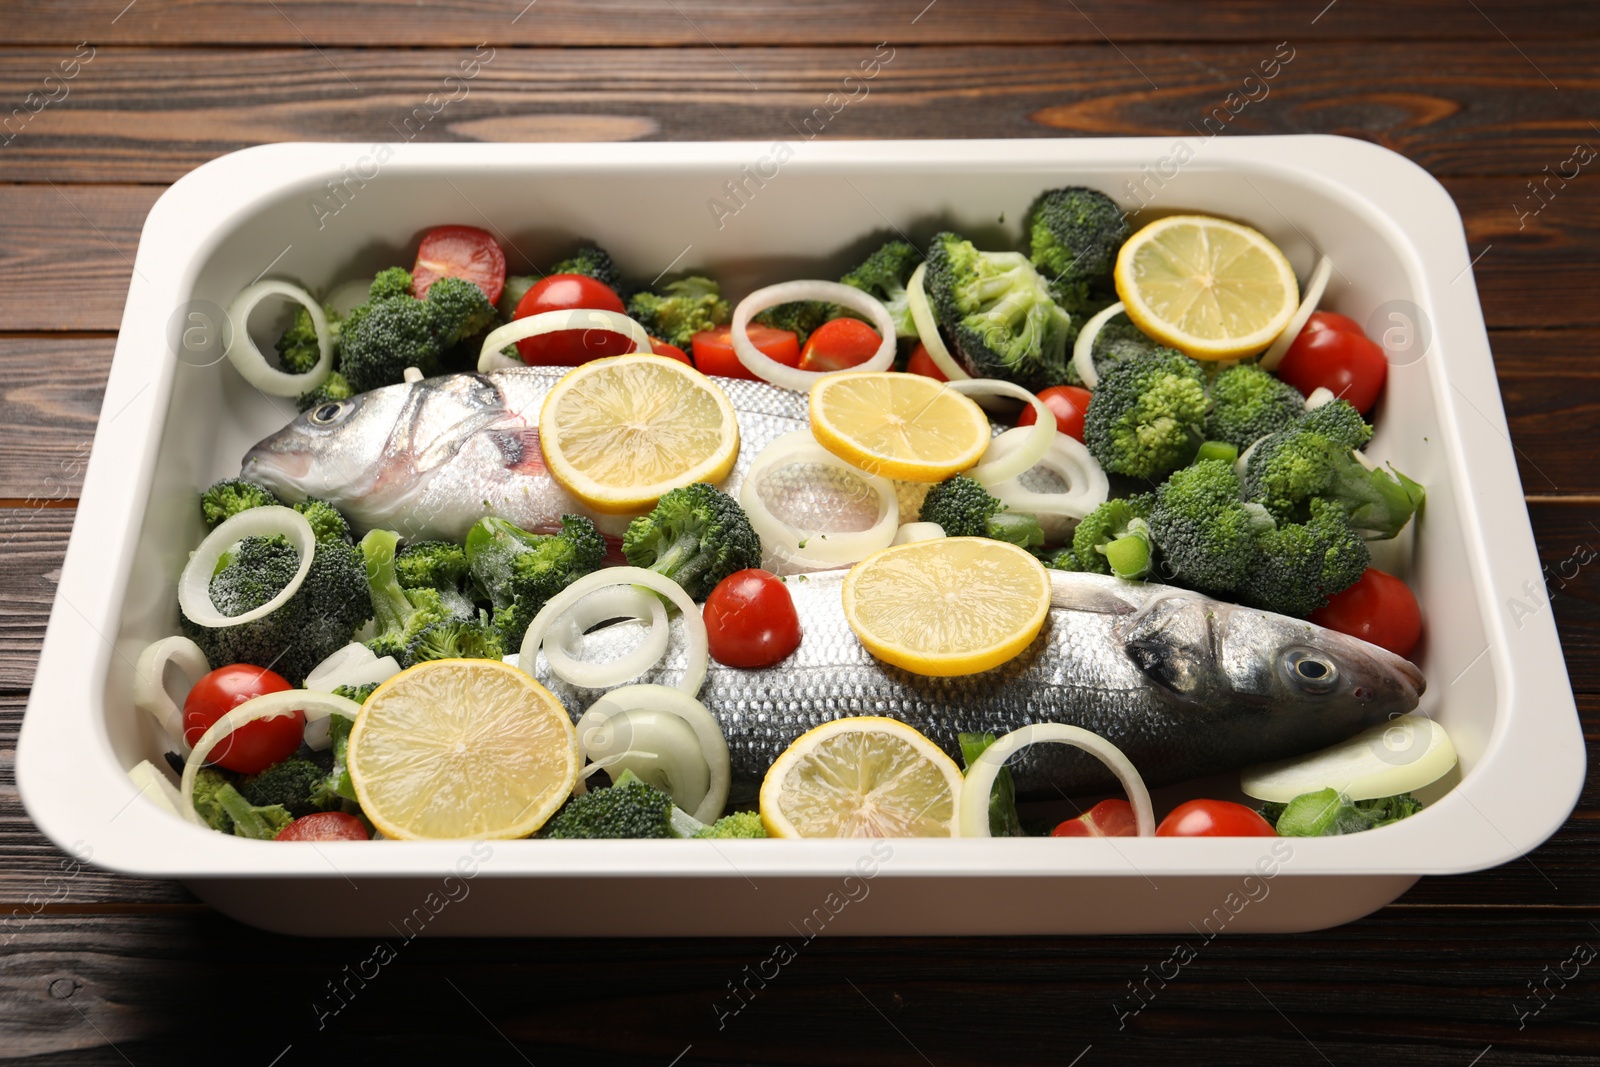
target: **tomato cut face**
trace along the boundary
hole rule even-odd
[[[1051,831],[1051,837],[1137,837],[1137,823],[1130,802],[1120,799],[1109,799],[1100,802],[1079,817],[1062,822]]]
[[[185,740],[192,748],[215,722],[235,707],[257,696],[292,689],[287,680],[271,671],[245,663],[216,668],[196,682],[185,699],[183,717]],[[304,728],[304,713],[296,711],[291,714],[256,720],[243,725],[221,740],[209,755],[209,762],[239,773],[255,774],[293,754],[301,744]]]
[[[423,299],[434,282],[444,277],[459,277],[477,284],[492,305],[498,301],[503,290],[506,274],[506,262],[503,252],[488,231],[469,226],[449,225],[434,228],[423,237],[412,272],[412,292],[419,299]]]
[[[703,615],[707,630],[710,655],[724,665],[745,668],[760,668],[776,664],[788,656],[799,646],[801,635],[799,619],[786,584],[770,572],[758,569],[745,569],[728,576],[715,587],[705,603]]]
[[[313,813],[296,819],[277,834],[274,841],[366,841],[371,838],[365,826],[355,816],[342,812],[331,811]]]
[[[696,333],[692,340],[694,364],[705,375],[758,381],[758,376],[746,368],[733,348],[731,325]],[[753,346],[774,361],[789,367],[797,367],[801,358],[797,336],[794,332],[751,323],[746,332]]]
[[[818,372],[836,371],[855,367],[870,360],[881,346],[882,338],[870,325],[857,319],[845,317],[827,321],[810,334],[799,362],[799,369]]]
[[[593,328],[557,331],[523,339],[516,343],[520,356],[530,365],[576,366],[597,358],[625,354],[634,351],[634,343],[628,336],[606,329]],[[520,319],[551,311],[578,309],[595,309],[625,314],[623,302],[609,286],[586,275],[557,274],[545,277],[529,289],[517,306],[513,318]]]
[[[1328,604],[1311,615],[1310,620],[1317,624],[1380,646],[1400,656],[1409,657],[1420,639],[1422,624],[1420,607],[1414,594],[1402,580],[1376,569],[1368,568],[1356,583],[1332,598]]]

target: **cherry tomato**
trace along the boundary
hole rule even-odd
[[[623,354],[634,350],[633,341],[625,335],[602,328],[563,330],[517,341],[518,350],[524,361],[531,365],[576,366],[596,358]],[[598,309],[623,314],[625,310],[623,302],[609,286],[588,276],[572,274],[558,274],[545,277],[528,290],[515,309],[513,319],[523,319],[543,312],[574,309]]]
[[[1334,312],[1317,311],[1311,314],[1301,333],[1315,332],[1319,330],[1329,330],[1365,336],[1363,327],[1350,317]]]
[[[948,380],[928,353],[926,347],[920,341],[913,350],[909,358],[906,369],[908,373],[920,374],[941,381]]]
[[[270,670],[246,664],[219,667],[206,675],[193,686],[185,700],[183,714],[185,740],[191,746],[198,742],[208,728],[236,706],[259,695],[292,689],[284,678]],[[304,727],[304,713],[296,711],[289,715],[253,721],[239,728],[220,742],[209,756],[209,762],[239,773],[255,774],[293,754],[301,745]]]
[[[731,327],[725,326],[695,334],[692,341],[694,364],[703,374],[750,380],[754,380],[758,377],[744,367],[733,348],[731,337]],[[747,329],[747,335],[756,349],[780,364],[797,367],[801,358],[797,334],[751,322]]]
[[[498,301],[503,290],[506,274],[506,259],[492,235],[481,229],[456,224],[433,228],[422,239],[412,273],[412,291],[418,299],[424,298],[430,286],[441,277],[459,277],[477,284],[492,305]]]
[[[1073,386],[1057,386],[1042,390],[1037,395],[1055,415],[1059,432],[1083,442],[1085,414],[1091,395],[1088,390]],[[1037,423],[1037,413],[1030,404],[1025,405],[1017,421],[1019,426],[1028,426]]]
[[[368,841],[370,837],[365,827],[355,816],[342,812],[330,811],[310,814],[296,819],[276,835],[275,840],[282,841]]]
[[[882,338],[870,325],[855,318],[843,317],[827,321],[810,334],[800,360],[799,369],[826,372],[846,369],[860,365],[874,356],[882,343]]]
[[[1108,799],[1096,804],[1087,812],[1075,818],[1060,823],[1051,833],[1051,837],[1130,837],[1137,836],[1136,820],[1130,802],[1120,799]]]
[[[673,359],[692,366],[690,359],[681,348],[651,337],[652,348],[655,355]]]
[[[1318,387],[1325,387],[1364,414],[1372,410],[1386,380],[1387,362],[1382,349],[1360,332],[1348,332],[1325,325],[1314,331],[1302,331],[1288,350],[1277,369],[1280,378],[1308,396]]]
[[[1275,829],[1260,814],[1244,805],[1229,801],[1200,799],[1186,802],[1177,806],[1157,827],[1156,836],[1193,837],[1197,836],[1228,837],[1277,836]]]
[[[758,569],[744,569],[721,580],[707,599],[703,613],[712,658],[725,665],[746,668],[766,667],[780,662],[797,648],[801,639],[800,624],[790,593],[785,584],[771,573]]]
[[[1420,638],[1422,622],[1418,601],[1408,586],[1398,578],[1369,567],[1356,583],[1330,599],[1329,604],[1310,615],[1312,622],[1375,644],[1403,657],[1410,655]]]

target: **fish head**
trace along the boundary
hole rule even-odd
[[[257,443],[247,452],[241,465],[241,477],[258,482],[291,504],[312,497],[338,500],[370,489],[387,458],[387,446],[406,401],[409,385],[376,389],[344,400],[330,400],[309,409],[279,431]]]

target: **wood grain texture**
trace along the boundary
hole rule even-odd
[[[62,331],[115,330],[120,322],[145,215],[165,188],[133,185],[69,186],[42,185],[0,185],[0,329],[11,331]]]
[[[1437,174],[1539,174],[1594,137],[1599,90],[1584,51],[1553,40],[1515,46],[1298,40],[1280,52],[1275,44],[851,47],[645,50],[487,49],[475,77],[446,85],[474,50],[236,49],[101,49],[71,80],[45,86],[58,61],[48,50],[0,49],[0,101],[51,92],[59,98],[29,117],[4,147],[10,180],[168,182],[212,156],[250,144],[290,140],[368,141],[406,138],[400,123],[432,93],[452,98],[417,139],[471,141],[484,134],[479,124],[518,116],[562,116],[561,139],[602,139],[648,134],[670,140],[787,138],[832,92],[859,97],[830,123],[826,137],[1195,136],[1203,121],[1235,93],[1227,134],[1346,133],[1395,148]],[[1277,52],[1290,61],[1263,85],[1243,83]],[[844,84],[877,51],[882,63],[876,78]]]
[[[66,504],[78,495],[99,416],[114,343],[112,338],[39,339],[0,336],[0,447],[0,499],[24,501],[27,506]],[[0,526],[0,542],[8,537],[5,528]]]
[[[1016,2],[998,5],[977,0],[902,0],[870,5],[834,0],[809,3],[802,16],[793,4],[769,0],[680,0],[671,4],[623,0],[447,0],[411,6],[398,18],[385,0],[275,0],[196,0],[128,5],[125,0],[25,0],[7,6],[7,36],[12,42],[74,45],[86,38],[98,44],[267,45],[396,45],[426,47],[494,43],[553,46],[672,46],[869,43],[887,39],[923,43],[1048,43],[1153,40],[1209,41],[1310,36],[1380,40],[1450,38],[1498,41],[1502,30],[1516,41],[1600,35],[1600,22],[1592,6],[1574,0],[1528,4],[1507,0],[1480,0],[1476,15],[1450,0],[1427,0],[1402,7],[1373,0],[1344,0],[1336,4],[1285,4],[1271,0],[1230,0],[1206,5],[1204,18],[1189,17],[1194,9],[1180,0],[1084,0],[1080,3]]]

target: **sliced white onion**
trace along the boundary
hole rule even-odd
[[[549,333],[571,330],[597,330],[627,336],[634,344],[636,353],[653,354],[653,348],[648,334],[642,325],[625,315],[607,310],[578,308],[544,312],[512,321],[493,330],[484,340],[478,362],[478,371],[483,374],[493,370],[527,366],[522,360],[507,356],[500,350],[521,340]]]
[[[192,623],[209,628],[222,628],[255,621],[274,612],[295,595],[311,566],[315,549],[315,536],[306,518],[291,508],[282,506],[266,506],[244,510],[225,521],[209,534],[190,558],[180,577],[178,592],[181,610]],[[218,562],[225,553],[245,537],[284,535],[300,556],[299,568],[284,589],[265,604],[237,616],[225,616],[217,610],[211,598],[209,586]]]
[[[1100,735],[1075,726],[1056,723],[1040,723],[1023,727],[999,738],[975,760],[965,776],[960,799],[960,832],[962,837],[989,837],[989,803],[995,779],[1010,756],[1026,747],[1042,742],[1066,744],[1083,750],[1101,760],[1119,780],[1132,806],[1139,837],[1154,837],[1155,824],[1150,796],[1137,769],[1121,750]]]
[[[764,380],[781,387],[806,392],[823,376],[840,372],[804,371],[778,363],[757,349],[748,337],[748,326],[754,315],[774,306],[795,301],[812,300],[842,305],[865,315],[880,335],[880,347],[868,361],[850,369],[856,371],[884,371],[891,368],[896,350],[896,333],[892,317],[882,303],[869,294],[842,283],[818,280],[797,280],[766,287],[749,294],[734,309],[731,322],[731,338],[734,351],[745,368]]]
[[[987,487],[990,493],[1011,509],[1040,516],[1055,516],[1080,520],[1109,497],[1109,480],[1098,462],[1083,444],[1069,435],[1058,432],[1039,465],[1056,475],[1068,488],[1061,492],[1043,493],[1025,489],[1016,478]],[[1008,437],[1018,431],[1013,430],[997,437],[990,447],[990,454],[1002,455],[1012,447],[1020,447],[1020,439]]]
[[[1331,390],[1324,386],[1318,386],[1311,394],[1306,397],[1304,404],[1304,410],[1308,412],[1316,410],[1334,401],[1338,398]]]
[[[1251,798],[1285,804],[1301,794],[1333,787],[1354,800],[1374,799],[1417,790],[1438,780],[1457,764],[1457,754],[1448,735],[1436,722],[1416,712],[1373,726],[1342,743],[1301,756],[1248,767],[1241,771],[1241,790]]]
[[[215,747],[238,728],[252,721],[281,717],[300,710],[308,723],[336,715],[354,720],[362,707],[354,701],[327,693],[318,693],[307,690],[287,690],[261,695],[246,701],[227,712],[206,730],[187,757],[180,787],[182,813],[191,822],[204,825],[194,808],[193,795],[195,780],[199,770]]]
[[[1308,282],[1302,301],[1283,332],[1269,347],[1257,365],[1266,370],[1275,370],[1297,338],[1317,306],[1325,290],[1331,275],[1332,261],[1325,256],[1320,258]]]
[[[179,817],[182,800],[181,795],[162,771],[155,767],[150,761],[146,760],[139,763],[128,772],[128,776],[137,789],[158,806]]]
[[[328,656],[307,674],[304,689],[321,692],[331,692],[341,686],[359,686],[381,683],[401,671],[398,664],[391,655],[379,658],[363,643],[351,642]]]
[[[631,585],[604,587],[583,598],[551,624],[542,642],[542,649],[552,672],[572,685],[592,689],[609,688],[637,678],[659,662],[667,648],[670,627],[665,606],[660,598]],[[572,650],[580,635],[599,623],[615,618],[630,618],[650,622],[650,628],[640,644],[623,656],[601,663],[583,662],[574,657]]]
[[[659,685],[631,685],[612,690],[585,711],[576,726],[581,753],[603,759],[625,753],[647,758],[631,768],[637,776],[673,795],[674,802],[702,823],[710,823],[719,817],[726,803],[731,777],[729,752],[721,726],[699,700],[681,690]],[[684,752],[679,732],[654,720],[656,714],[674,716],[688,725],[698,745],[696,755],[703,764],[706,786],[699,797],[700,768],[691,764],[694,757]],[[626,761],[614,758],[609,765],[622,767]]]
[[[764,547],[799,565],[823,568],[854,563],[891,544],[899,523],[899,505],[892,481],[860,470],[824,449],[806,429],[781,435],[759,453],[744,476],[739,500]],[[878,519],[869,529],[858,531],[817,531],[797,528],[775,516],[762,499],[758,487],[770,472],[794,464],[814,464],[844,471],[858,478],[879,497]]]
[[[1123,312],[1125,308],[1123,302],[1119,301],[1098,312],[1083,325],[1075,341],[1073,356],[1073,364],[1085,388],[1092,390],[1097,387],[1099,379],[1093,360],[1093,344],[1104,325],[1114,316]]]
[[[294,397],[315,389],[325,381],[332,369],[333,359],[332,335],[322,306],[302,288],[280,280],[266,280],[248,286],[235,297],[228,312],[231,323],[231,337],[225,354],[244,378],[263,393],[274,396]],[[319,353],[318,363],[310,370],[299,374],[292,374],[272,366],[256,345],[249,331],[249,318],[254,309],[268,296],[279,296],[293,300],[306,308],[312,321],[317,338]]]
[[[943,538],[946,534],[942,526],[938,523],[917,521],[900,525],[892,542],[893,546]]]
[[[166,688],[165,669],[170,662],[186,676],[191,687],[211,670],[204,652],[190,639],[179,636],[171,636],[152,643],[141,654],[136,665],[133,686],[133,699],[136,707],[149,713],[158,723],[169,740],[180,752],[186,751],[181,704]]]
[[[948,381],[954,382],[971,379],[971,375],[966,372],[950,354],[942,339],[937,322],[926,296],[924,284],[926,263],[918,265],[907,284],[908,304],[920,341],[931,359]]]
[[[676,582],[653,571],[634,567],[608,567],[582,577],[552,597],[538,613],[526,631],[517,662],[518,666],[530,675],[536,675],[537,654],[546,632],[558,618],[590,593],[609,586],[644,586],[669,599],[681,610],[686,639],[686,664],[684,676],[678,688],[692,696],[698,692],[705,678],[709,656],[709,644],[705,624],[698,606]]]
[[[1058,434],[1058,426],[1054,413],[1033,393],[1014,383],[995,379],[972,379],[949,382],[949,388],[968,396],[1005,396],[1026,401],[1035,409],[1036,421],[1031,427],[1017,427],[999,436],[1012,435],[1023,443],[1013,448],[994,453],[994,442],[977,465],[963,473],[986,487],[1007,481],[1030,469],[1043,459]]]

